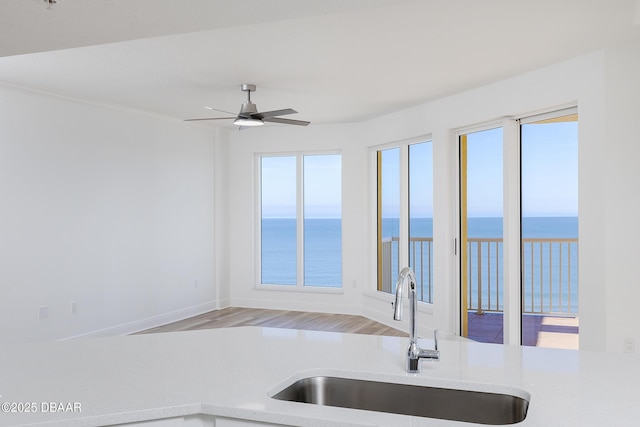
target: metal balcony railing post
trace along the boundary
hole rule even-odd
[[[478,303],[477,304],[477,314],[484,314],[482,306],[482,242],[477,242],[477,278],[478,282],[477,299]]]

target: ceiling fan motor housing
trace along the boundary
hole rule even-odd
[[[257,108],[255,104],[250,101],[247,101],[241,105],[240,116],[249,116],[253,114],[257,113]]]

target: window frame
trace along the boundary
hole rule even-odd
[[[396,148],[400,149],[399,167],[400,217],[399,230],[400,234],[399,251],[399,265],[408,265],[409,261],[409,166],[409,147],[415,144],[431,142],[433,151],[433,138],[431,133],[423,135],[382,144],[370,147],[369,155],[370,173],[370,187],[369,191],[371,203],[370,216],[370,233],[371,239],[369,261],[370,259],[370,284],[367,295],[383,301],[391,301],[394,296],[390,293],[378,290],[378,276],[379,272],[378,261],[378,194],[378,152]],[[419,310],[433,315],[434,303],[418,301]],[[434,173],[434,165],[432,164],[430,173]]]
[[[332,287],[315,285],[305,286],[304,279],[304,156],[339,155],[341,160],[340,176],[341,182],[341,195],[340,218],[342,224],[344,214],[343,209],[344,205],[343,200],[343,150],[329,150],[290,151],[280,152],[260,152],[254,154],[254,210],[255,214],[254,231],[254,266],[254,289],[258,290],[339,294],[344,294],[344,272],[341,267],[342,279],[338,286]],[[296,161],[296,269],[296,285],[262,283],[262,159],[270,157],[295,157]]]

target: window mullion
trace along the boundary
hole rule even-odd
[[[409,164],[408,144],[403,144],[400,148],[400,165],[399,169],[400,177],[399,181],[400,187],[400,213],[399,236],[399,264],[398,269],[400,270],[404,267],[409,265],[409,183],[408,162]]]
[[[503,168],[504,184],[503,243],[503,289],[504,313],[503,340],[504,344],[519,345],[521,341],[521,270],[520,199],[520,150],[519,123],[515,120],[508,119],[503,122]]]
[[[296,211],[297,243],[296,247],[297,273],[297,286],[304,286],[304,213],[304,156],[299,153],[296,157]]]

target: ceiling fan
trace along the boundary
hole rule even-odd
[[[242,91],[247,92],[247,101],[241,105],[240,111],[236,116],[230,117],[200,118],[186,119],[185,121],[227,120],[234,119],[233,124],[240,126],[241,130],[247,127],[259,126],[267,122],[302,126],[306,126],[311,123],[307,121],[295,120],[278,117],[284,115],[294,114],[298,112],[290,108],[263,112],[258,112],[255,104],[251,102],[251,92],[256,92],[256,85],[252,84],[241,84]],[[207,109],[221,112],[229,114],[235,114],[230,112],[209,107],[204,107]]]

